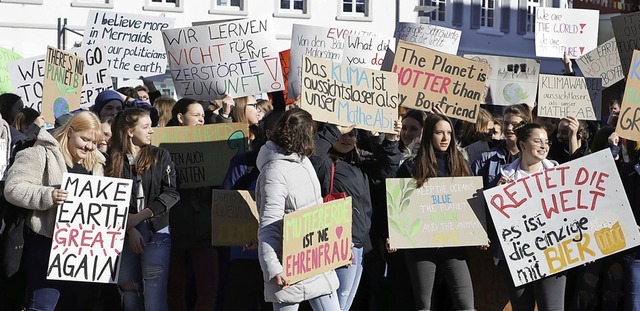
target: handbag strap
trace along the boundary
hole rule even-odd
[[[331,175],[330,184],[329,194],[331,194],[333,193],[334,181],[335,167],[335,163],[332,161],[331,171]]]

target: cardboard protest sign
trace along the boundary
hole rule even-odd
[[[590,97],[590,101],[593,107],[596,119],[597,120],[602,120],[602,90],[603,92],[602,79],[600,78],[593,78],[585,77],[585,81],[588,92]]]
[[[288,80],[290,68],[290,49],[286,49],[288,50],[280,51],[279,54],[280,62],[282,70],[283,84],[284,88],[283,90],[285,101],[285,105],[293,104],[294,100],[288,96],[288,89],[289,85]]]
[[[45,74],[43,82],[42,108],[41,113],[47,123],[54,124],[55,119],[62,115],[79,108],[84,80],[84,68],[85,63],[84,59],[71,53],[48,46],[48,49],[45,61]]]
[[[504,105],[510,105],[524,103],[531,107],[535,106],[535,102],[537,91],[538,79],[538,75],[540,71],[540,61],[533,59],[486,55],[467,54],[463,57],[476,61],[489,64],[489,73],[485,84],[488,90],[485,89],[486,95],[484,102],[485,104]]]
[[[20,96],[25,106],[40,111],[42,111],[43,82],[45,73],[45,55],[42,56],[27,58],[14,61],[7,64],[7,67],[13,88],[13,93],[14,93]]]
[[[340,63],[341,62],[347,36],[351,33],[358,33],[366,35],[374,35],[370,32],[358,32],[344,29],[314,26],[297,24],[293,24],[290,54],[290,67],[288,81],[288,97],[293,98],[301,94],[301,86],[303,59],[304,55]]]
[[[120,264],[120,255],[124,243],[127,219],[129,211],[129,204],[132,188],[132,180],[80,174],[65,173],[61,185],[62,189],[68,190],[68,196],[64,203],[57,208],[56,221],[47,271],[47,279],[101,283],[117,283]]]
[[[579,119],[584,120],[596,120],[596,115],[592,105],[588,87],[584,77],[551,75],[540,74],[538,88],[538,115],[544,117],[563,118],[567,116],[574,116]]]
[[[308,111],[316,121],[322,121],[344,126],[355,124],[357,128],[373,131],[389,133],[393,132],[393,123],[397,118],[397,109],[399,102],[396,73],[374,70],[351,66],[325,60],[304,56],[302,79],[302,90],[300,107]]]
[[[570,59],[574,59],[579,57],[597,47],[597,43],[599,20],[599,11],[595,10],[579,9],[571,9],[540,7],[536,10],[535,33],[535,40],[536,56],[543,57],[562,58],[565,51]]]
[[[275,41],[274,23],[268,19],[245,19],[231,22],[192,27],[163,30],[162,34],[167,52],[167,56],[176,91],[181,96],[202,100],[221,99],[227,94],[234,97],[271,92],[284,89],[284,85],[278,51],[272,46]]]
[[[484,195],[515,285],[519,286],[636,246],[640,245],[640,237],[634,217],[610,151],[606,149],[558,166],[535,173],[506,184],[484,191]]]
[[[638,28],[640,24],[640,16],[636,13],[630,13],[628,14],[611,17],[611,21],[621,65],[623,72],[626,77],[629,73],[629,69],[631,65],[631,61],[634,54],[634,50],[640,49],[640,32]]]
[[[484,208],[484,203],[478,194],[483,188],[482,177],[431,178],[421,187],[416,189],[415,179],[411,178],[401,179],[396,178],[386,179],[387,199],[387,213],[389,228],[389,238],[392,248],[419,248],[482,245],[486,245],[488,240]]]
[[[108,62],[109,71],[113,76],[125,78],[137,79],[141,76],[146,77],[165,73],[167,62],[167,58],[161,38],[161,31],[173,27],[175,19],[166,17],[141,15],[118,12],[91,10],[88,15],[82,45],[97,45],[107,47],[105,57]]]
[[[206,186],[216,186],[221,185],[226,174],[229,162],[234,155],[245,151],[247,146],[248,128],[247,124],[241,123],[221,123],[201,126],[188,126],[162,127],[155,129],[152,140],[153,145],[162,147],[168,150],[175,165],[178,185],[182,188],[192,188]]]
[[[431,24],[425,24],[406,22],[401,22],[397,24],[394,35],[398,40],[409,42],[441,52],[456,55],[458,50],[462,31],[460,30],[448,28]]]
[[[620,137],[636,141],[640,141],[640,59],[640,51],[635,50],[633,54],[633,60],[631,66],[628,70],[629,73],[627,78],[619,116],[616,128],[616,133],[618,133]]]
[[[104,57],[106,52],[104,47],[95,45],[90,47],[87,46],[68,50],[68,52],[85,59],[84,74],[84,83],[82,87],[80,102],[80,108],[87,109],[93,105],[98,94],[104,90],[113,89],[112,80],[107,65],[107,61]],[[16,61],[7,65],[14,85],[14,92],[22,97],[25,106],[41,111],[42,93],[43,88],[42,83],[45,73],[44,69],[45,55]]]
[[[342,57],[342,63],[351,66],[356,66],[369,69],[379,70],[382,65],[387,49],[395,50],[395,39],[384,36],[379,36],[367,35],[356,33],[348,34]]]
[[[596,78],[602,78],[602,86],[606,88],[623,79],[624,75],[615,38],[612,38],[591,51],[578,58],[576,62],[585,77]]]
[[[304,279],[347,265],[350,261],[352,239],[352,200],[350,196],[346,198],[332,201],[319,205],[285,214],[283,224],[283,236],[282,259],[284,278],[292,284]]]
[[[484,96],[485,84],[489,69],[488,64],[474,61],[457,56],[443,53],[402,41],[398,43],[392,71],[398,74],[398,78],[401,106],[430,112],[434,104],[438,104],[447,116],[475,123],[478,113],[479,106]]]
[[[212,245],[219,246],[246,245],[257,238],[258,222],[258,213],[254,193],[242,190],[214,190],[212,202]]]
[[[22,59],[20,55],[10,50],[0,47],[0,94],[12,92],[13,89],[9,73],[7,69],[7,63],[17,60]]]

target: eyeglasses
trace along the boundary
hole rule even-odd
[[[530,140],[537,145],[541,145],[539,146],[545,145],[549,146],[551,145],[551,141],[547,140],[543,140],[539,138],[534,139]]]

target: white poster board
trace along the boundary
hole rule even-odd
[[[103,56],[107,59],[110,73],[116,77],[136,79],[140,77],[147,77],[166,73],[167,59],[163,44],[161,31],[173,27],[175,19],[166,17],[142,15],[118,12],[90,10],[88,16],[83,39],[83,46],[89,46],[98,45],[107,47],[107,53]]]
[[[597,42],[599,22],[599,11],[595,10],[579,9],[570,9],[539,7],[536,12],[535,33],[535,38],[536,56],[543,57],[562,58],[565,51],[570,59],[575,59],[597,47]]]
[[[441,52],[455,55],[457,54],[462,32],[461,30],[453,29],[441,26],[430,24],[425,24],[405,22],[401,22],[397,24],[395,31],[394,37],[400,40],[406,41]]]
[[[640,234],[610,150],[606,149],[578,159],[485,191],[484,195],[515,286],[519,286],[636,246],[640,245]]]
[[[182,28],[163,30],[163,38],[173,81],[179,96],[202,100],[221,99],[227,94],[233,97],[245,96],[282,90],[284,85],[278,51],[274,47],[275,40],[274,23],[269,19],[244,19],[229,22]]]
[[[129,211],[129,203],[132,189],[132,180],[80,174],[65,173],[60,187],[68,191],[68,196],[64,203],[57,208],[56,221],[53,237],[53,241],[47,271],[47,279],[99,283],[117,283],[120,263],[120,255],[124,243],[127,219]]]
[[[369,69],[380,70],[384,60],[387,50],[395,51],[395,39],[384,36],[366,35],[357,33],[353,33],[348,35],[343,53],[342,63],[351,66],[356,66]]]

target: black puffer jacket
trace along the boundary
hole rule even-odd
[[[384,140],[378,145],[373,147],[374,153],[359,150],[360,165],[355,165],[340,155],[335,163],[334,186],[334,193],[343,192],[352,197],[352,238],[355,246],[364,248],[365,253],[372,249],[369,233],[371,227],[372,211],[372,206],[370,188],[370,183],[389,177],[394,177],[401,159],[397,141]],[[329,154],[330,149],[339,139],[341,134],[335,125],[327,124],[315,134],[315,154],[310,158],[318,176],[323,196],[328,195],[330,187],[332,159]]]
[[[180,198],[179,194],[176,189],[176,173],[175,168],[169,153],[166,149],[153,146],[149,146],[152,150],[156,158],[156,162],[148,169],[144,171],[140,182],[137,178],[134,165],[125,162],[122,175],[124,178],[133,180],[133,185],[130,208],[130,213],[137,213],[136,199],[138,194],[138,183],[142,182],[143,189],[146,202],[146,207],[152,210],[154,216],[149,219],[151,230],[155,232],[169,225],[169,211],[176,203]]]

